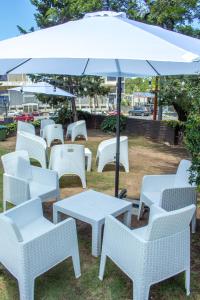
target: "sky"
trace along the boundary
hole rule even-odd
[[[0,40],[1,40],[19,35],[19,32],[17,28],[17,25],[19,25],[28,31],[33,25],[36,29],[36,23],[34,17],[35,8],[34,7],[30,2],[30,0],[0,0]]]

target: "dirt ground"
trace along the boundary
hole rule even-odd
[[[80,299],[91,300],[114,300],[131,299],[132,289],[132,284],[123,273],[113,265],[109,265],[112,274],[108,274],[102,285],[98,280],[99,260],[91,256],[91,229],[88,224],[77,222],[78,233],[80,245],[81,265],[83,275],[79,281],[75,281],[73,276],[69,277],[65,276],[65,262],[43,275],[38,279],[36,287],[36,299],[51,299],[55,300],[59,299],[74,300]],[[120,169],[120,188],[126,188],[128,192],[128,199],[134,199],[139,198],[141,182],[144,175],[155,174],[174,173],[180,160],[189,157],[187,152],[183,146],[169,146],[162,144],[156,143],[142,137],[129,137],[129,154],[130,172],[126,174],[123,168]],[[114,194],[114,165],[112,164],[105,167],[103,173],[97,173],[97,168],[95,160],[98,145],[101,141],[112,137],[112,135],[105,134],[98,130],[88,130],[88,141],[79,140],[75,143],[80,143],[91,149],[93,156],[92,167],[92,171],[86,173],[87,181],[87,189],[92,189],[112,195]],[[158,284],[151,288],[150,299],[161,300],[167,300],[186,299],[185,292],[183,286],[184,279],[180,276]],[[191,236],[192,240],[191,254],[191,286],[192,294],[191,299],[200,300],[199,284],[200,272],[200,262],[199,258],[200,248],[199,240],[200,220],[200,208],[198,208],[197,233]],[[0,300],[14,299],[18,299],[18,292],[16,283],[6,271],[0,268]],[[83,191],[80,181],[76,176],[65,176],[60,181],[61,199]],[[16,137],[12,137],[0,143],[0,152],[1,154],[15,150]],[[140,223],[134,215],[132,219],[132,226],[135,228],[147,223],[149,213],[145,213]],[[52,219],[52,203],[44,204],[45,214],[48,218]],[[67,144],[71,141],[65,141]]]

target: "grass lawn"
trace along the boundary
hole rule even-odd
[[[106,266],[106,271],[103,283],[98,279],[99,263],[100,260],[91,256],[91,229],[89,225],[78,222],[78,232],[82,275],[79,279],[75,279],[72,267],[72,263],[70,259],[60,264],[45,274],[36,279],[35,284],[35,299],[52,300],[124,300],[132,299],[132,283],[128,277],[109,260]],[[137,138],[129,137],[129,151],[130,171],[127,175],[121,168],[120,177],[120,188],[128,188],[128,197],[138,199],[142,177],[146,174],[173,173],[175,171],[180,159],[188,157],[187,153],[183,147],[171,147],[150,141],[141,137]],[[200,246],[199,225],[196,233],[192,235],[191,264],[191,297],[186,297],[184,286],[184,273],[151,287],[150,294],[151,299],[159,300],[164,299],[174,300],[177,299],[200,299]],[[114,165],[108,165],[103,173],[96,173],[97,169],[95,163],[96,150],[100,141],[110,137],[99,131],[89,130],[89,141],[77,141],[90,148],[93,154],[92,172],[87,172],[87,188],[114,195]],[[0,300],[19,300],[17,282],[6,270],[1,264],[0,266]],[[62,178],[60,182],[61,192],[62,198],[75,194],[83,190],[79,179],[73,176]],[[0,142],[0,155],[15,150],[15,138],[13,137],[4,142]],[[52,219],[52,203],[44,205],[45,216]],[[134,216],[132,222],[133,227],[137,227],[147,222],[146,214],[141,222],[138,222]],[[2,166],[0,166],[0,192],[2,198]],[[0,210],[2,210],[2,202],[0,202]]]

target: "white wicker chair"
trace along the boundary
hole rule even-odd
[[[51,119],[43,119],[41,120],[40,129],[40,136],[43,137],[43,133],[44,127],[50,125],[55,124],[55,121]]]
[[[86,140],[88,139],[87,135],[86,122],[84,120],[80,120],[80,121],[75,122],[68,125],[67,130],[66,137],[67,139],[70,135],[71,137],[71,141],[74,142],[77,136],[83,136]]]
[[[21,132],[21,131],[17,133],[16,148],[16,150],[25,150],[28,152],[29,156],[29,158],[32,158],[38,161],[43,168],[47,168],[47,146],[46,141],[42,138],[38,136],[25,132]]]
[[[56,172],[38,167],[32,166],[30,165],[28,153],[27,151],[21,150],[4,155],[1,157],[4,169],[3,180],[3,206],[4,212],[6,209],[6,203],[8,202],[13,204],[18,205],[32,198],[36,197],[40,197],[44,201],[55,198],[57,201],[60,196],[58,175]]]
[[[18,281],[20,297],[20,300],[34,300],[34,282],[37,277],[44,273],[69,257],[72,257],[73,266],[76,278],[80,277],[81,274],[80,269],[79,252],[77,238],[76,226],[75,221],[71,218],[68,219],[55,225],[43,217],[41,200],[37,198],[31,200],[5,212],[0,214],[0,261]]]
[[[143,205],[144,204],[150,207],[153,203],[161,207],[167,211],[175,210],[192,204],[196,205],[197,201],[197,195],[196,186],[190,185],[189,180],[189,169],[191,165],[191,162],[187,160],[182,160],[179,165],[176,174],[170,175],[148,175],[143,177],[140,199],[138,218],[140,218],[141,213]],[[194,214],[192,221],[192,232],[195,232],[196,224],[196,214]]]
[[[18,121],[17,126],[17,132],[21,132],[21,131],[29,133],[35,135],[35,127],[31,124],[26,122],[20,121]]]
[[[43,138],[45,138],[47,142],[48,147],[50,147],[52,142],[55,140],[60,140],[62,144],[64,144],[64,140],[63,129],[61,124],[52,124],[44,127],[43,132]]]
[[[102,172],[106,164],[110,163],[115,161],[116,157],[116,138],[112,138],[101,142],[98,147],[96,159],[98,162],[98,172]],[[126,136],[121,136],[120,139],[120,164],[124,166],[126,172],[129,172],[129,168],[128,151],[128,137]]]
[[[148,300],[149,292],[151,285],[164,280],[177,274],[182,272],[186,272],[185,282],[185,286],[188,296],[190,293],[190,230],[189,225],[195,210],[195,206],[193,205],[172,212],[168,212],[152,204],[151,208],[149,224],[146,226],[138,229],[132,230],[127,227],[112,216],[106,217],[105,225],[102,250],[99,277],[102,281],[104,273],[107,256],[121,269],[126,273],[134,283],[133,300]]]
[[[86,188],[85,162],[85,160],[84,145],[68,144],[64,144],[66,145],[56,145],[52,147],[50,157],[49,168],[57,172],[60,179],[63,175],[78,175],[81,180],[83,188]]]

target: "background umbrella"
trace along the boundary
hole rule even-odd
[[[61,89],[46,82],[39,82],[30,84],[28,84],[21,86],[9,89],[7,90],[12,91],[16,91],[25,93],[40,94],[51,95],[56,96],[71,97],[75,97],[74,95]]]
[[[118,77],[117,100],[117,138],[116,161],[115,192],[115,196],[118,196],[119,176],[120,107],[121,99],[121,77],[128,76],[152,76],[186,74],[197,74],[200,70],[199,55],[200,57],[200,41],[196,39],[163,29],[159,27],[146,24],[127,19],[124,13],[107,12],[87,13],[83,19],[66,23],[0,42],[0,73],[41,73],[79,75],[85,75],[114,76]]]

